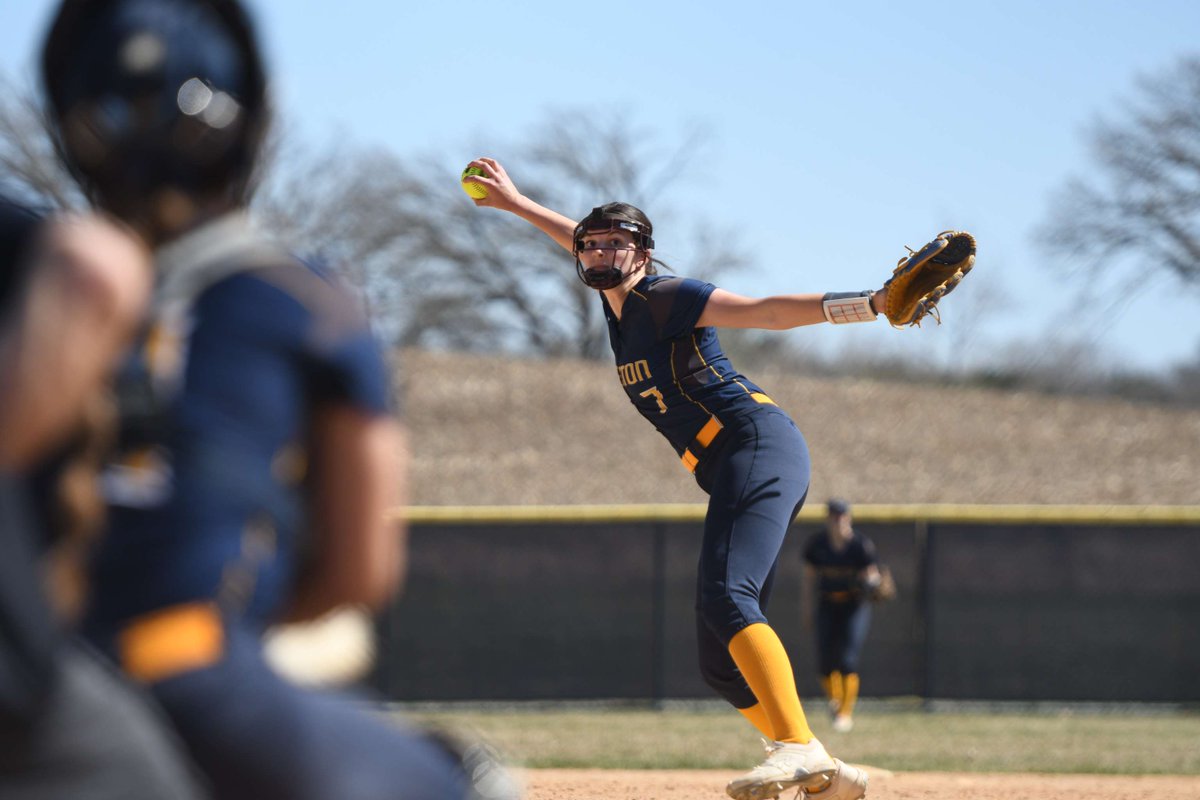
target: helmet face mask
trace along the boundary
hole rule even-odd
[[[224,210],[244,203],[266,122],[265,77],[249,21],[235,0],[64,0],[44,47],[42,68],[50,118],[63,159],[93,202],[155,237],[185,225],[204,208]]]
[[[652,229],[644,223],[613,212],[606,207],[596,207],[575,229],[573,239],[573,250],[576,260],[577,273],[583,283],[592,289],[603,290],[615,288],[620,285],[626,276],[616,262],[618,250],[613,248],[591,248],[598,250],[611,250],[612,256],[607,267],[584,268],[580,254],[586,250],[584,237],[618,231],[624,231],[631,234],[635,250],[647,254],[654,248]]]

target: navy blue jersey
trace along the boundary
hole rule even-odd
[[[387,379],[378,347],[351,298],[306,265],[255,238],[245,225],[226,223],[224,230],[195,234],[211,246],[191,242],[186,257],[159,258],[164,281],[156,299],[154,321],[118,379],[122,411],[122,454],[105,475],[110,507],[110,528],[95,562],[93,607],[87,631],[101,642],[128,619],[169,605],[215,598],[226,612],[265,625],[285,603],[305,547],[304,481],[311,411],[325,403],[347,405],[376,416],[390,413]]]
[[[817,570],[817,591],[823,598],[843,600],[851,599],[859,595],[861,587],[859,576],[864,569],[877,562],[875,546],[868,538],[855,532],[841,550],[834,550],[826,531],[819,531],[811,536],[806,543],[802,555],[803,560]]]
[[[42,534],[29,505],[27,476],[0,474],[0,739],[4,739],[8,723],[17,717],[30,714],[48,686],[51,675],[52,652],[57,640],[56,630],[39,581],[38,544]],[[29,264],[24,257],[42,221],[39,215],[0,196],[0,333],[20,311],[21,287],[26,280]],[[0,386],[0,391],[8,391],[8,386]]]
[[[42,215],[0,195],[0,320],[15,311],[13,307],[17,300],[28,273],[28,263],[24,257],[29,249],[42,222]]]
[[[24,480],[0,472],[0,741],[6,741],[12,723],[32,716],[50,685],[58,632],[40,582],[42,573],[37,547],[38,529],[30,512]]]
[[[723,420],[760,406],[753,396],[763,391],[735,370],[722,350],[715,327],[694,327],[715,287],[710,283],[674,276],[646,276],[633,288],[623,304],[619,321],[602,294],[611,345],[616,358],[618,377],[634,407],[682,454],[704,425],[713,417]]]

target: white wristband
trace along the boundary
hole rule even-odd
[[[828,293],[824,295],[822,306],[826,320],[833,324],[843,324],[865,322],[870,322],[876,319],[877,315],[871,306],[872,292],[868,291],[856,292]]]

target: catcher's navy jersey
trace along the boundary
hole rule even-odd
[[[105,472],[105,488],[111,505],[109,529],[94,565],[94,604],[87,630],[101,642],[130,618],[173,604],[216,599],[222,608],[256,625],[269,621],[287,597],[303,547],[304,506],[302,496],[311,410],[324,403],[349,405],[372,415],[389,413],[389,393],[381,353],[351,298],[307,266],[258,238],[239,216],[190,235],[159,258],[163,279],[155,302],[153,324],[118,379],[122,411],[122,457]]]
[[[42,534],[30,512],[27,476],[7,474],[0,470],[0,739],[5,739],[7,723],[34,711],[52,676],[53,653],[58,637],[38,579],[38,541]],[[20,312],[20,287],[27,276],[29,263],[24,257],[41,223],[39,215],[0,196],[0,324],[10,323]],[[9,386],[0,386],[0,392],[9,392]]]
[[[762,390],[738,373],[722,351],[715,327],[694,327],[715,287],[710,283],[674,276],[646,276],[636,285],[625,300],[619,321],[602,295],[612,349],[616,357],[618,377],[632,403],[681,454],[713,416],[723,421],[734,415],[759,407]]]

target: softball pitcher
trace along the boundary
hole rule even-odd
[[[622,387],[639,412],[666,438],[710,498],[699,562],[696,608],[700,667],[705,681],[744,715],[770,741],[765,761],[726,787],[735,800],[775,797],[788,788],[801,787],[812,800],[856,800],[866,795],[866,773],[831,757],[810,729],[799,699],[788,655],[765,615],[779,556],[788,527],[804,502],[811,478],[807,445],[796,425],[761,388],[736,371],[722,351],[715,329],[722,327],[783,330],[822,322],[871,321],[883,306],[886,291],[777,296],[758,299],[741,296],[698,280],[657,274],[652,225],[642,210],[620,202],[597,207],[579,224],[522,196],[497,160],[481,157],[468,165],[482,172],[463,179],[476,204],[508,211],[529,222],[574,255],[580,280],[599,292]]]

